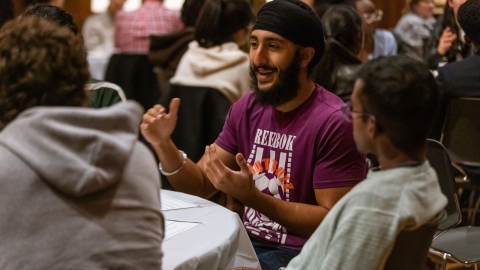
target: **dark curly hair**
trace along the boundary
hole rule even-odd
[[[462,4],[459,8],[457,16],[458,18],[457,20],[467,36],[474,42],[475,42],[477,46],[480,45],[480,0],[469,0]]]
[[[86,104],[87,98],[84,87],[89,78],[89,74],[84,47],[80,36],[74,34],[69,28],[60,26],[53,22],[33,16],[8,21],[0,30],[0,130],[24,110],[36,106],[82,106]]]

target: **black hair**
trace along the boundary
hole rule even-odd
[[[325,51],[320,61],[314,70],[312,77],[313,81],[330,90],[334,90],[335,80],[335,75],[340,68],[345,65],[358,65],[362,63],[356,56],[361,47],[362,25],[362,21],[356,10],[349,6],[343,5],[335,5],[328,8],[322,19],[322,23],[325,35]]]
[[[72,16],[67,12],[61,8],[56,6],[48,5],[37,5],[28,10],[23,13],[22,17],[34,16],[44,18],[51,21],[55,22],[60,25],[68,27],[74,34],[78,34],[79,31],[77,26],[74,21]]]
[[[12,0],[0,0],[0,27],[6,22],[14,18],[14,12]]]
[[[391,56],[389,57],[382,57],[367,62],[359,71],[357,76],[363,83],[363,88],[360,93],[360,101],[365,111],[372,113],[376,118],[378,131],[385,133],[394,146],[406,152],[415,151],[424,146],[431,126],[438,107],[439,99],[438,85],[433,76],[424,63],[407,56]]]
[[[201,47],[208,48],[220,45],[226,42],[231,41],[234,33],[241,29],[247,28],[249,24],[254,21],[254,15],[248,3],[243,0],[211,0],[205,3],[201,11],[195,27],[195,39]]]
[[[460,25],[467,36],[478,46],[480,45],[480,0],[469,0],[462,4],[459,8],[457,16],[457,19]]]
[[[185,0],[182,6],[181,13],[181,17],[185,27],[194,27],[197,20],[200,12],[206,0]]]
[[[456,22],[456,21],[453,8],[448,5],[448,3],[446,3],[444,7],[444,10],[441,23],[441,27],[442,32],[439,33],[441,34],[448,26],[452,32],[458,36],[460,32],[460,30]]]

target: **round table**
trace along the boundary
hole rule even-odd
[[[195,204],[200,207],[163,211],[163,214],[166,220],[176,220],[185,221],[200,222],[203,223],[189,230],[175,236],[167,240],[162,243],[162,249],[164,253],[162,268],[166,270],[171,269],[180,269],[185,270],[190,269],[207,270],[220,269],[224,270],[236,267],[242,267],[261,268],[249,238],[239,217],[237,214],[221,206],[204,199],[194,196],[178,192],[166,190],[161,190],[161,197],[165,194],[171,197]]]

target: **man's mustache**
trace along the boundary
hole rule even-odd
[[[251,68],[253,72],[259,72],[259,69],[262,69],[262,71],[271,71],[275,72],[277,69],[274,67],[269,66],[265,65],[262,65],[258,66],[252,66]]]

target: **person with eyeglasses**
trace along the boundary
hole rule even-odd
[[[353,6],[359,14],[362,20],[362,26],[364,33],[364,44],[357,56],[362,62],[364,62],[383,56],[396,55],[398,49],[396,40],[392,32],[387,30],[378,28],[378,23],[383,19],[383,11],[379,9],[376,9],[375,4],[369,0],[345,0],[339,3]]]
[[[402,232],[415,230],[427,224],[434,226],[445,217],[443,210],[447,203],[447,199],[441,191],[436,174],[426,157],[426,142],[428,132],[433,120],[439,97],[439,90],[433,75],[423,63],[409,57],[396,56],[378,58],[366,63],[359,71],[350,102],[346,103],[342,109],[346,121],[353,125],[353,134],[357,149],[363,153],[372,153],[376,155],[380,164],[379,168],[370,169],[366,179],[357,185],[334,206],[303,248],[300,254],[289,263],[285,270],[344,269],[367,270],[383,270],[395,244],[397,236]],[[419,244],[412,240],[410,247]],[[407,264],[399,268],[410,268]]]
[[[410,56],[418,60],[424,61],[426,48],[426,45],[431,36],[436,20],[434,17],[434,11],[435,5],[434,0],[411,0],[406,7],[406,12],[400,19],[394,29],[393,32],[396,36],[399,48],[398,53]]]

